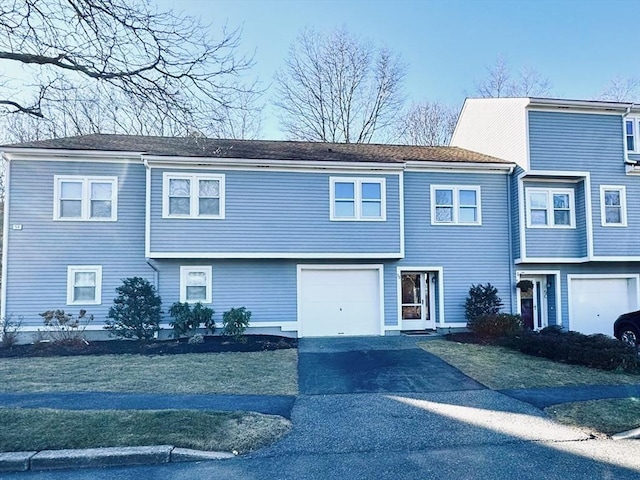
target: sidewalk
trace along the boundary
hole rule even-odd
[[[558,404],[602,399],[636,397],[640,397],[640,385],[590,385],[588,386],[576,386],[554,387],[531,389],[512,389],[498,390],[499,392],[511,397],[528,403],[541,409]]]
[[[251,411],[265,414],[278,415],[290,419],[295,396],[250,395],[225,395],[147,394],[103,392],[56,392],[54,393],[0,393],[0,405],[6,408],[53,408],[75,410],[161,410],[170,409],[193,410],[231,411]]]

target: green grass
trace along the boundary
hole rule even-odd
[[[243,353],[215,353],[147,356],[130,354],[124,355],[24,358],[0,358],[0,392],[30,392],[99,391],[149,393],[205,394],[212,393],[288,395],[297,394],[297,349],[281,349],[283,350]]]
[[[501,347],[459,343],[437,339],[419,343],[423,349],[440,357],[472,378],[492,389],[508,389],[588,385],[640,384],[640,375],[603,371],[582,366],[557,363],[550,360],[527,355]]]
[[[35,450],[156,445],[170,445],[201,450],[222,451],[244,453],[261,447],[276,441],[290,430],[290,422],[282,417],[242,412],[212,412],[181,410],[143,411],[128,410],[122,411],[77,411],[46,409],[26,409],[0,408],[0,451],[31,451]]]
[[[584,427],[610,435],[640,427],[640,398],[632,398],[598,400],[557,405],[545,408],[545,412],[558,421],[567,425]]]

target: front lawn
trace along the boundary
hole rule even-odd
[[[216,353],[148,356],[131,354],[91,356],[18,358],[0,358],[0,392],[27,392],[98,391],[145,393],[208,394],[246,394],[297,395],[297,349],[284,349],[273,351]]]
[[[545,412],[560,422],[569,425],[586,427],[609,435],[640,427],[640,398],[607,399],[570,403],[546,407]]]
[[[588,385],[640,384],[640,375],[621,373],[594,369],[578,365],[573,365],[554,362],[543,358],[526,355],[503,347],[465,343],[435,339],[419,343],[423,349],[440,357],[472,378],[492,389],[498,390],[503,389],[533,388]]]
[[[640,375],[636,375],[595,369],[582,366],[559,363],[542,358],[526,355],[503,347],[439,340],[431,340],[419,343],[423,349],[438,356],[470,377],[492,389],[510,389],[592,385],[640,384]],[[640,401],[635,398],[627,398],[571,403],[551,406],[544,410],[559,423],[586,428],[607,434],[616,433],[632,429],[640,426]]]
[[[24,409],[0,408],[0,451],[31,451],[35,450],[157,445],[169,445],[200,450],[236,452],[241,453],[251,451],[276,441],[290,430],[290,422],[282,417],[248,412],[215,412],[180,410],[146,411],[125,410],[121,411],[78,411],[47,409]]]

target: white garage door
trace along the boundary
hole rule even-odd
[[[570,329],[578,331],[586,334],[601,333],[613,336],[613,324],[616,318],[621,314],[635,309],[636,301],[636,294],[635,279],[625,278],[572,278],[569,283],[570,293]]]
[[[365,269],[332,269],[300,268],[299,273],[299,311],[301,327],[298,335],[307,337],[330,336],[381,335],[380,293],[380,270],[371,268]]]

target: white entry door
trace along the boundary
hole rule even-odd
[[[435,329],[435,321],[431,313],[432,309],[431,293],[429,286],[430,274],[427,272],[401,272],[401,312],[402,330],[423,330],[428,328]]]

